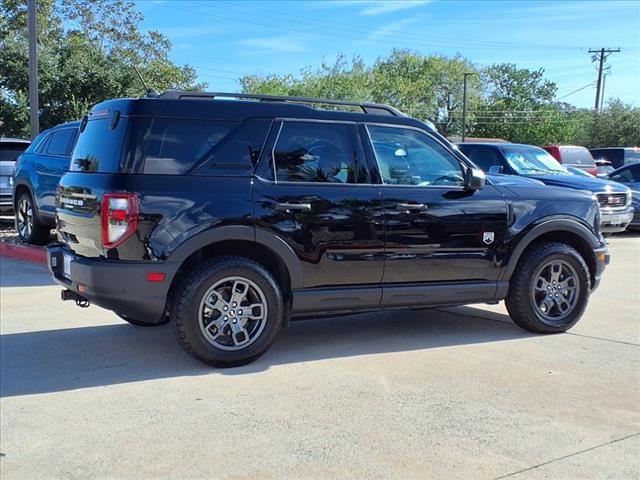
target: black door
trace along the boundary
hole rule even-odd
[[[393,126],[368,125],[367,127],[380,173],[386,229],[386,238],[384,284],[421,282],[496,281],[500,270],[494,263],[496,248],[504,240],[507,218],[506,203],[501,194],[490,184],[477,191],[467,191],[464,186],[465,169],[459,159],[437,140],[425,132],[415,129]]]
[[[287,120],[276,123],[261,159],[253,189],[253,194],[257,226],[273,233],[285,241],[296,254],[303,267],[304,287],[330,287],[336,285],[379,285],[382,279],[384,259],[384,226],[380,193],[370,182],[364,163],[364,154],[355,124],[350,123]],[[379,293],[374,303],[379,300]]]

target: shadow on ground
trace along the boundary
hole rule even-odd
[[[175,342],[170,327],[138,328],[125,324],[9,334],[0,336],[0,396],[5,397],[53,392],[188,375],[242,375],[258,373],[276,365],[316,361],[324,359],[430,349],[452,346],[521,339],[533,336],[505,321],[506,316],[469,307],[461,307],[454,309],[393,312],[355,315],[348,317],[293,322],[290,328],[282,330],[277,341],[269,352],[252,364],[232,369],[212,369],[185,355]]]

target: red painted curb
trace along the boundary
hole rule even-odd
[[[0,241],[0,256],[5,257],[11,257],[45,265],[47,264],[47,253],[43,247],[29,246],[11,244],[6,242]]]

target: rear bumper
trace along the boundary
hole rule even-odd
[[[48,265],[55,281],[63,287],[72,290],[99,306],[144,322],[158,323],[162,320],[166,308],[169,289],[178,267],[171,263],[113,261],[81,257],[61,245],[47,247]],[[149,282],[146,275],[157,272],[166,273],[165,281],[160,282]],[[65,255],[69,258],[69,276],[63,274]]]

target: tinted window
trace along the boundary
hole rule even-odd
[[[590,152],[586,148],[582,147],[561,147],[561,156],[563,164],[572,165],[589,166],[593,167],[595,165],[594,160]]]
[[[61,156],[70,155],[71,151],[73,147],[72,143],[75,135],[75,129],[62,129],[52,133],[46,147],[46,153],[50,155],[59,155]]]
[[[463,145],[458,146],[462,152],[476,164],[479,168],[488,173],[492,166],[503,166],[503,161],[499,153],[495,149],[487,147],[467,147]]]
[[[625,163],[629,163],[637,161],[640,161],[640,150],[634,149],[625,149],[624,154],[624,161]]]
[[[30,145],[27,144],[1,143],[0,146],[0,161],[15,161],[20,154]]]
[[[464,181],[461,166],[457,158],[425,133],[410,129],[390,127],[368,126],[369,132],[382,178],[385,184],[429,186],[427,185],[463,185]]]
[[[615,174],[611,176],[612,180],[623,183],[636,182],[640,182],[640,165],[636,165],[634,166],[622,169]]]
[[[101,118],[88,121],[84,131],[80,133],[77,144],[73,152],[70,171],[99,172],[110,173],[120,171],[120,158],[122,150],[122,141],[127,123],[124,119],[120,119],[115,129],[108,128],[111,120],[107,118]]]
[[[355,163],[356,149],[353,140],[355,133],[355,125],[311,122],[285,122],[282,126],[277,142],[274,148],[274,162],[277,181],[306,182],[356,183],[356,167]]]
[[[237,124],[229,122],[223,122],[189,119],[176,119],[156,118],[151,121],[150,131],[144,154],[144,162],[143,173],[152,174],[180,174],[185,173],[197,164],[204,162],[211,158],[216,146]]]

